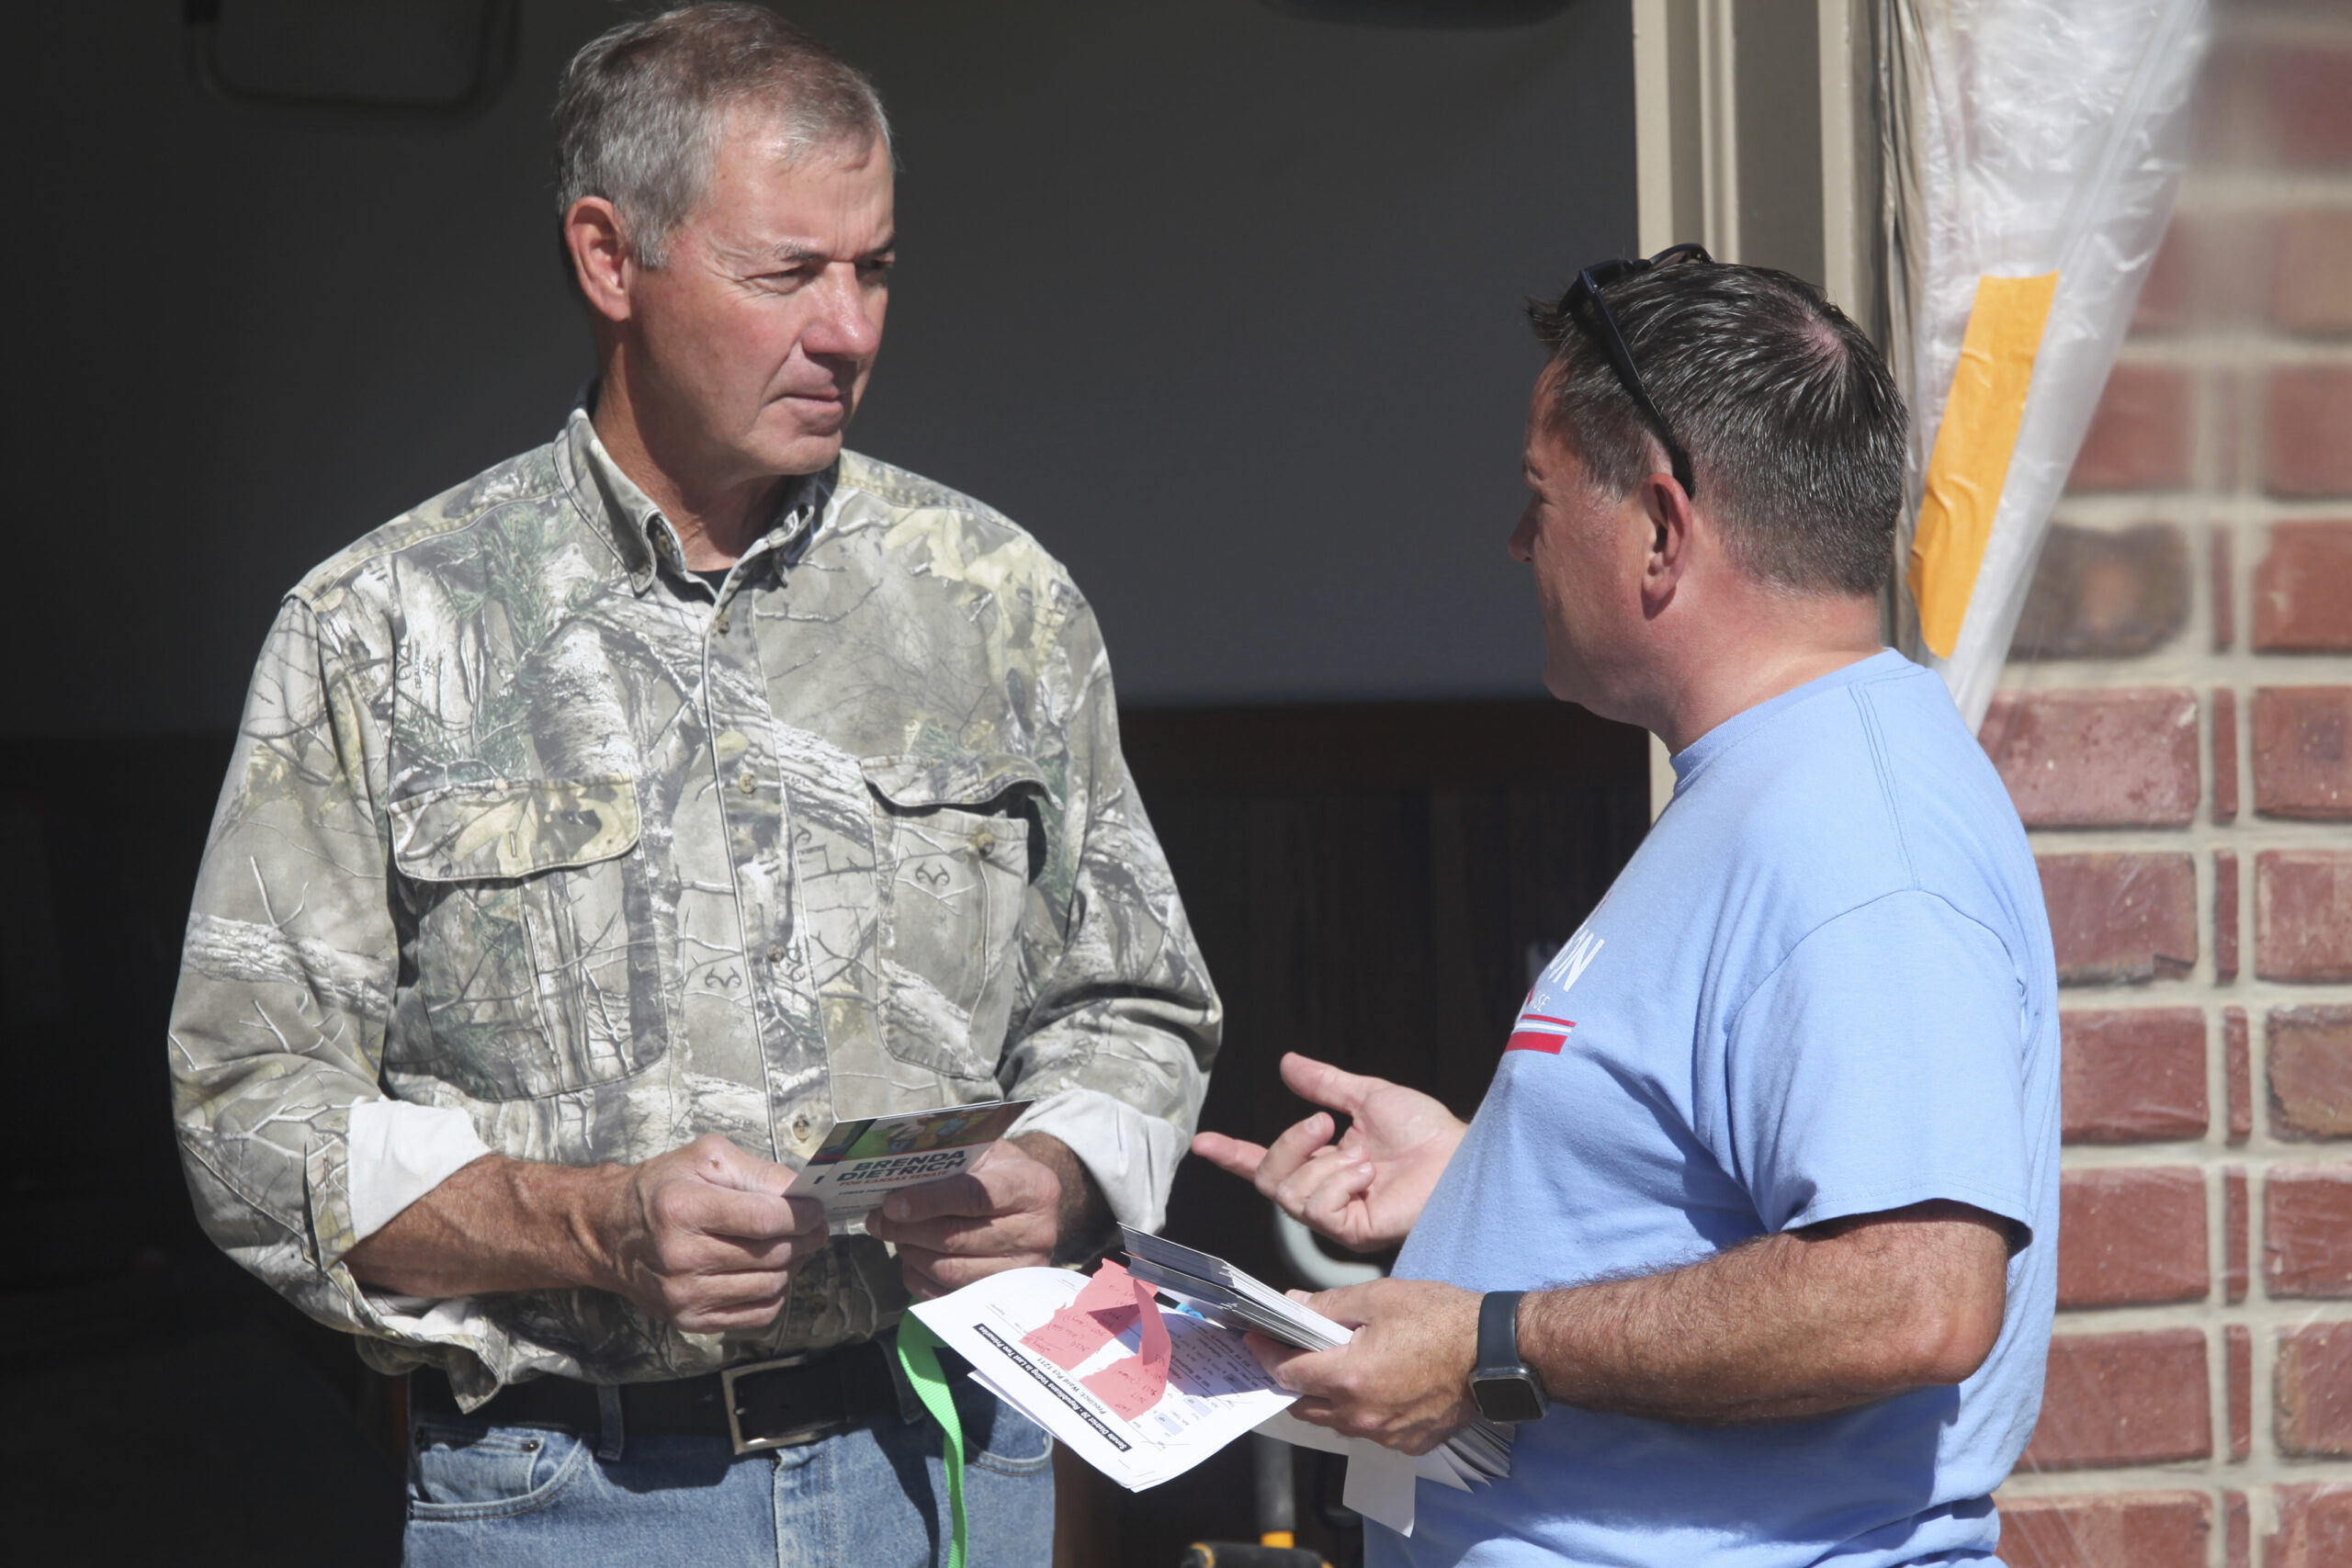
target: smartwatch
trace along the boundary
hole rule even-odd
[[[1489,1292],[1483,1296],[1480,1306],[1474,1368],[1469,1380],[1472,1398],[1487,1420],[1515,1425],[1541,1418],[1548,1408],[1548,1398],[1534,1373],[1521,1360],[1516,1341],[1516,1312],[1523,1292]]]

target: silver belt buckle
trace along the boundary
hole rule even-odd
[[[811,1360],[823,1352],[808,1352],[754,1363],[747,1363],[722,1370],[720,1374],[723,1400],[733,1451],[737,1455],[808,1443],[822,1437],[829,1422],[818,1422],[808,1427],[775,1437],[744,1438],[741,1427],[741,1418],[736,1403],[735,1387],[738,1379],[748,1374],[797,1367]]]

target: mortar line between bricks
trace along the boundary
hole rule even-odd
[[[2352,200],[2352,179],[2325,169],[2270,170],[2250,167],[2185,174],[2176,204],[2176,213],[2192,220],[2241,219],[2252,213],[2265,216],[2335,210]],[[2161,328],[2143,327],[2138,333],[2157,333]]]
[[[2066,1144],[2062,1150],[2062,1171],[2105,1171],[2170,1168],[2195,1168],[2208,1172],[2244,1167],[2251,1177],[2273,1166],[2352,1166],[2352,1148],[2337,1143],[2333,1149],[2325,1144],[2282,1144],[2271,1148],[2227,1145],[2217,1139],[2123,1144]]]
[[[2052,522],[2085,527],[2120,526],[2148,522],[2173,522],[2187,526],[2225,520],[2245,537],[2245,531],[2276,522],[2343,520],[2352,510],[2352,496],[2276,496],[2258,491],[2184,487],[2178,489],[2122,491],[2077,491],[2068,492],[2053,511]],[[2009,668],[2031,668],[2036,660],[2020,660]],[[2125,658],[2121,662],[2135,662],[2143,655]],[[2268,657],[2301,657],[2296,654],[2273,654]]]
[[[2255,829],[2199,823],[2170,829],[2140,826],[2028,829],[2029,843],[2037,854],[2105,853],[2141,853],[2233,849],[2245,853],[2267,849],[2345,848],[2347,840],[2346,822],[2283,818],[2263,821]]]
[[[2240,44],[2290,44],[2342,42],[2346,30],[2337,19],[2312,16],[2292,8],[2279,8],[2259,4],[2233,4],[2219,7],[2212,13],[2212,47]]]
[[[2030,664],[2007,666],[2000,689],[2033,694],[2063,691],[2120,692],[2151,687],[2188,686],[2191,689],[2339,684],[2352,679],[2352,654],[2230,653],[2203,655],[2185,651],[2143,655],[2129,669],[2118,670],[2115,661],[2086,659],[2037,660]],[[2259,816],[2248,811],[2253,826],[2292,826],[2298,819]]]
[[[2115,368],[2147,367],[2251,373],[2278,367],[2352,366],[2352,345],[2339,339],[2276,331],[2218,326],[2154,336],[2132,337],[2119,352]]]
[[[2201,1194],[2205,1201],[2207,1220],[2206,1298],[2200,1304],[2218,1316],[2219,1327],[2206,1327],[2207,1351],[2205,1365],[2208,1387],[2208,1422],[2212,1464],[2228,1462],[2230,1451],[2228,1361],[2225,1330],[2234,1319],[2227,1315],[2240,1309],[2227,1303],[2223,1280],[2228,1236],[2224,1181],[2220,1171],[2200,1168]],[[2209,1037],[2208,1056],[2213,1055]]]

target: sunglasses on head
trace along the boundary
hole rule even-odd
[[[1606,355],[1623,388],[1651,423],[1668,455],[1672,471],[1687,496],[1696,498],[1691,461],[1645,388],[1623,336],[1601,293],[1602,288],[1627,277],[1687,260],[1712,264],[1712,256],[1698,243],[1675,244],[1646,259],[1614,259],[1586,267],[1563,295],[1556,308],[1560,314],[1583,322]],[[1589,304],[1589,313],[1578,308]]]

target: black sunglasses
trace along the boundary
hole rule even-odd
[[[1614,259],[1586,267],[1561,298],[1556,308],[1560,315],[1587,321],[1589,329],[1608,357],[1624,390],[1651,423],[1667,451],[1674,475],[1687,495],[1696,499],[1691,461],[1645,389],[1622,334],[1600,292],[1621,279],[1688,259],[1711,264],[1713,259],[1699,243],[1676,244],[1646,259]],[[1577,309],[1587,302],[1590,307],[1589,319]]]

